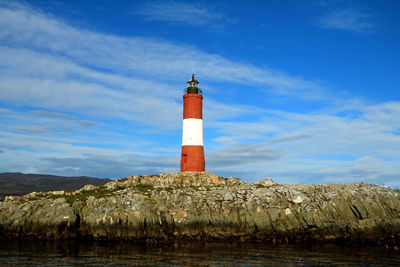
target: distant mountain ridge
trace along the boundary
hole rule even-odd
[[[99,186],[103,185],[112,180],[110,179],[106,179],[83,176],[74,177],[50,175],[46,174],[26,174],[18,172],[5,172],[0,174],[0,199],[3,199],[6,195],[11,195],[15,196],[22,195],[35,191],[38,192],[42,191],[42,192],[59,190],[70,191],[74,191],[88,184]]]

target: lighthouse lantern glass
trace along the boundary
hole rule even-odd
[[[193,81],[189,81],[191,82],[188,82],[188,87],[198,87],[198,84]]]

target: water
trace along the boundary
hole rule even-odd
[[[198,243],[173,244],[160,246],[137,244],[126,242],[119,243],[115,242],[49,241],[24,241],[0,241],[0,266],[135,266],[300,266],[385,266],[400,266],[400,251],[378,247],[351,247],[335,245],[296,246],[253,243],[229,244],[220,242],[203,244]]]

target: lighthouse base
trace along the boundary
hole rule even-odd
[[[186,146],[182,146],[181,165],[181,172],[204,172],[205,170],[204,148],[203,146],[184,145]]]

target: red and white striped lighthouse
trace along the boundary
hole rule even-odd
[[[187,87],[183,96],[183,128],[182,143],[181,166],[181,172],[204,172],[205,170],[204,148],[203,143],[203,132],[202,109],[202,102],[203,98],[201,89],[198,86],[199,82],[194,78],[194,74],[192,74],[192,79],[187,82]]]

